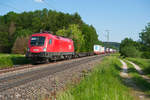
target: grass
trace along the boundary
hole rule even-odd
[[[110,54],[110,56],[120,57],[120,53],[117,52],[115,53]]]
[[[127,58],[127,60],[129,60],[140,66],[146,75],[150,76],[150,59],[146,59],[138,58]]]
[[[27,59],[26,59],[24,55],[16,54],[0,54],[0,69],[5,68],[13,67],[13,65],[18,65],[30,63],[31,62]]]
[[[133,98],[130,93],[130,89],[126,87],[126,86],[122,84],[122,79],[121,79],[119,74],[120,72],[120,68],[121,64],[117,58],[115,57],[107,57],[90,73],[89,74],[89,75],[83,78],[80,83],[72,87],[66,91],[62,93],[59,94],[57,100],[133,100]]]
[[[126,61],[125,62],[127,63],[128,69],[128,73],[131,77],[134,82],[134,85],[135,83],[138,88],[139,89],[149,95],[150,95],[150,83],[149,83],[144,79],[140,76],[140,75],[136,70],[133,65]]]

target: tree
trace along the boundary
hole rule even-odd
[[[140,44],[137,42],[136,42],[129,38],[125,38],[125,39],[121,41],[120,47],[120,51],[119,51],[121,54],[121,56],[128,57],[140,57],[141,56],[141,52],[139,51],[140,47]]]
[[[143,53],[142,57],[146,58],[150,58],[150,24],[149,22],[147,26],[146,26],[144,30],[143,29],[141,33],[139,33],[139,35],[141,42],[142,46],[141,51],[143,51]]]
[[[0,32],[0,52],[2,52],[6,53],[10,52],[9,48],[10,49],[9,47],[11,46],[11,44],[8,39],[9,35],[9,33],[7,32]]]
[[[66,37],[71,38],[74,42],[75,51],[77,52],[81,52],[82,51],[81,48],[83,46],[84,42],[84,36],[82,34],[81,30],[79,29],[79,25],[73,24],[72,25],[68,25],[70,26],[66,29],[64,28],[62,29],[57,31],[56,34],[57,35]]]
[[[93,45],[96,44],[100,44],[102,43],[98,40],[98,36],[97,33],[95,29],[92,25],[90,26],[86,24],[82,24],[81,28],[80,28],[82,32],[82,33],[84,36],[85,44],[84,49],[87,49],[84,51],[88,52],[92,52],[93,50]]]
[[[18,30],[15,35],[15,38],[20,37],[26,37],[34,33],[30,30],[28,29],[20,29],[22,30]]]
[[[17,37],[16,41],[15,41],[12,49],[12,53],[19,54],[25,54],[26,53],[28,44],[29,36],[25,36],[27,37]]]
[[[13,45],[12,49],[12,53],[26,54],[25,53],[28,45],[28,42],[29,38],[32,33],[33,32],[27,29],[23,29],[21,30],[20,30],[16,32],[16,37],[15,35],[16,39]]]
[[[98,36],[95,29],[92,25],[89,25],[85,24],[78,13],[71,14],[60,12],[50,10],[46,9],[42,9],[44,10],[39,10],[27,12],[20,13],[10,12],[3,16],[0,16],[0,51],[10,53],[14,45],[18,46],[17,45],[16,41],[21,41],[22,39],[19,40],[19,38],[25,38],[29,35],[33,33],[37,33],[41,31],[39,30],[46,31],[52,31],[55,35],[57,31],[58,36],[59,35],[71,38],[75,41],[76,50],[79,52],[80,51],[89,52],[93,51],[93,46],[94,44],[98,44],[101,42],[98,40]]]
[[[150,48],[150,23],[148,23],[148,24],[145,28],[139,35],[140,35],[141,43]]]

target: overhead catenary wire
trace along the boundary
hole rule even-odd
[[[20,12],[21,12],[21,10],[8,4],[1,3],[0,6],[7,7],[14,9]]]
[[[105,34],[101,32],[101,36],[100,34],[99,37],[101,40],[105,41],[106,37],[106,35]]]
[[[99,35],[99,37],[102,41],[107,41],[109,39],[107,38],[107,34],[105,34],[105,32],[102,32],[101,31],[97,29],[97,31]],[[100,34],[99,33],[100,33]]]
[[[43,0],[41,1],[49,7],[55,9],[53,10],[58,10],[56,8],[49,4],[46,0]]]
[[[49,7],[52,8],[57,11],[59,11],[57,8],[49,4],[46,0],[43,0],[41,1]],[[64,9],[58,8],[61,10],[66,12]]]

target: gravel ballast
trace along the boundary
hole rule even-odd
[[[69,68],[65,70],[63,70],[39,79],[37,80],[32,81],[22,85],[6,90],[2,92],[0,92],[0,100],[40,100],[46,98],[55,98],[56,94],[56,92],[63,89],[68,83],[72,82],[72,80],[76,79],[80,79],[83,75],[84,72],[88,72],[89,71],[100,62],[100,61],[103,57],[96,59],[90,61],[83,64],[77,65],[79,66]],[[4,75],[5,76],[11,75],[9,74],[11,73]],[[62,64],[64,62],[62,62],[58,64]],[[29,69],[31,70],[35,70],[35,68],[33,69]],[[24,70],[21,72],[25,71],[27,70]],[[1,77],[3,77],[2,75]]]

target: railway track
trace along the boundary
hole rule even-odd
[[[25,84],[32,81],[37,80],[41,78],[46,77],[46,76],[54,74],[54,73],[62,71],[66,69],[79,66],[81,64],[83,64],[90,61],[98,59],[103,57],[105,55],[99,55],[97,56],[92,56],[83,58],[79,60],[74,60],[70,62],[66,62],[61,64],[57,64],[51,65],[51,67],[48,66],[50,65],[44,65],[47,66],[40,69],[34,70],[32,70],[27,72],[21,73],[14,75],[2,78],[0,78],[0,92],[3,92],[4,91],[12,88],[15,87]]]
[[[14,71],[25,69],[30,68],[32,68],[42,65],[42,66],[47,64],[41,64],[43,63],[36,65],[28,64],[20,65],[16,67],[10,68],[8,68],[0,69],[0,74],[1,74]],[[51,62],[48,64],[54,64],[59,62]],[[64,60],[60,60],[62,61],[58,61],[61,62],[66,61]]]

